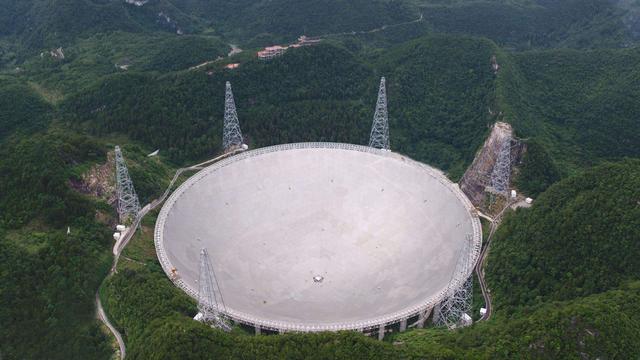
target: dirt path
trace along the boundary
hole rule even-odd
[[[319,39],[329,37],[337,36],[356,35],[369,34],[378,32],[383,31],[390,28],[407,25],[414,23],[422,22],[424,19],[423,13],[420,13],[420,15],[417,19],[409,21],[393,24],[387,25],[383,25],[377,28],[369,30],[357,31],[346,32],[338,33],[326,34],[315,36],[309,36],[310,39]]]

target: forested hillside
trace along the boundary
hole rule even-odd
[[[429,0],[401,0],[349,1],[339,0],[307,1],[292,0],[260,1],[244,0],[230,2],[226,1],[192,0],[184,1],[164,0],[144,1],[141,7],[122,1],[86,0],[1,0],[0,5],[0,52],[4,61],[21,61],[43,50],[60,47],[70,47],[79,39],[117,31],[134,33],[203,34],[223,36],[242,45],[267,45],[274,42],[289,41],[302,34],[316,36],[336,33],[345,35],[355,32],[366,32],[416,20],[422,15],[422,21],[398,28],[391,28],[397,42],[432,32],[464,34],[487,37],[502,45],[521,49],[560,46],[582,48],[605,47],[625,47],[635,43],[640,36],[640,8],[634,2],[619,0],[524,1],[468,0],[446,2]]]
[[[11,78],[4,78],[0,77],[0,123],[2,126],[0,129],[0,141],[15,130],[19,130],[28,134],[34,131],[45,129],[50,117],[51,108],[37,93],[26,84]]]
[[[106,358],[110,352],[106,339],[94,319],[94,294],[109,266],[109,228],[93,220],[97,207],[91,200],[70,189],[68,179],[72,177],[74,165],[95,160],[104,156],[102,149],[90,138],[55,131],[50,133],[9,140],[0,146],[0,246],[0,324],[0,354],[7,359],[30,358]]]
[[[537,201],[533,209],[520,211],[506,220],[493,243],[492,253],[489,259],[487,271],[496,306],[501,309],[532,305],[550,301],[571,299],[605,291],[640,277],[640,161],[636,159],[594,167],[583,174],[566,179],[548,189]]]
[[[225,80],[232,82],[243,129],[252,146],[257,147],[280,143],[303,141],[334,141],[363,143],[367,141],[379,78],[384,75],[388,77],[392,144],[400,151],[460,175],[481,142],[492,117],[485,111],[493,97],[494,78],[488,61],[495,49],[490,42],[461,37],[427,37],[393,49],[382,55],[373,63],[369,63],[340,47],[329,45],[298,49],[289,52],[281,58],[267,63],[251,60],[232,72],[218,68],[209,76],[203,72],[188,72],[164,77],[136,74],[124,74],[110,77],[87,93],[72,97],[62,105],[66,114],[73,114],[73,122],[83,124],[95,134],[125,133],[135,139],[167,150],[174,161],[191,160],[205,156],[219,149]],[[136,107],[136,118],[131,118],[131,110]]]
[[[459,1],[453,5],[440,2],[424,9],[426,20],[438,32],[473,34],[488,37],[502,45],[519,48],[562,46],[586,48],[605,46],[621,47],[632,41],[634,34],[623,21],[620,15],[628,10],[613,1],[591,0],[569,0],[565,1]]]
[[[433,329],[412,331],[398,335],[393,339],[396,344],[397,358],[421,359],[556,359],[629,358],[640,352],[640,344],[637,340],[640,318],[638,314],[640,299],[640,284],[635,282],[619,290],[614,290],[566,302],[552,302],[508,316],[498,316],[490,322],[478,323],[472,327],[453,332]]]
[[[140,6],[112,0],[0,0],[0,359],[108,359],[114,354],[111,338],[95,319],[95,295],[99,288],[106,312],[127,342],[127,356],[136,359],[199,358],[288,359],[397,359],[632,358],[640,352],[639,265],[640,251],[640,121],[640,53],[635,45],[640,37],[640,5],[631,0],[377,0],[269,1],[151,0]],[[386,76],[392,149],[442,169],[454,182],[465,171],[495,120],[510,122],[526,150],[513,175],[515,188],[535,199],[533,207],[508,214],[495,237],[486,269],[495,310],[492,319],[457,332],[440,329],[413,330],[380,342],[352,332],[254,337],[241,328],[223,334],[192,320],[196,305],[169,281],[157,262],[152,236],[155,214],[148,215],[120,260],[117,274],[103,282],[111,264],[112,231],[117,215],[107,196],[85,191],[84,176],[100,165],[110,171],[109,154],[115,144],[121,144],[143,206],[163,192],[176,168],[220,153],[225,81],[232,82],[244,138],[251,148],[296,141],[335,141],[365,144],[368,139],[380,76]],[[300,35],[328,35],[319,46],[291,49],[283,56],[266,63],[255,58],[260,46],[292,41]],[[232,43],[245,51],[227,58]],[[241,64],[234,70],[223,68],[230,61]],[[491,69],[494,54],[500,70]],[[158,158],[146,155],[159,148]]]
[[[504,61],[499,83],[500,108],[508,121],[514,124],[523,137],[535,137],[548,148],[554,158],[571,171],[578,167],[590,166],[607,159],[619,159],[626,156],[640,157],[640,123],[637,119],[640,109],[640,89],[637,85],[640,81],[640,69],[636,65],[640,59],[640,51],[635,48],[627,50],[602,50],[583,52],[572,50],[555,50],[512,54]]]

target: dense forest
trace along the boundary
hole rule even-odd
[[[578,176],[572,176],[551,187],[539,197],[534,209],[518,212],[506,220],[497,234],[489,261],[487,271],[496,306],[501,309],[532,305],[553,300],[566,300],[601,292],[618,287],[623,282],[637,279],[640,275],[640,261],[636,256],[640,251],[640,209],[638,193],[640,186],[640,161],[634,159],[595,167]]]
[[[110,261],[109,242],[109,228],[95,221],[93,215],[97,209],[92,200],[72,190],[66,182],[72,175],[75,163],[94,161],[105,153],[90,137],[53,132],[18,139],[11,139],[0,147],[0,235],[0,287],[0,323],[0,353],[7,358],[56,358],[83,357],[104,358],[109,355],[106,339],[93,318],[94,294],[109,266]]]
[[[404,358],[408,359],[629,358],[640,353],[639,214],[640,147],[638,41],[640,37],[640,6],[631,1],[461,0],[291,1],[152,0],[141,6],[109,0],[0,0],[0,250],[0,359],[111,359],[114,349],[112,337],[95,318],[95,296],[98,291],[106,312],[126,340],[128,357],[136,359],[198,358],[323,359]],[[105,280],[111,264],[112,231],[117,216],[107,195],[96,196],[79,185],[91,170],[106,165],[114,145],[121,145],[143,205],[162,194],[176,168],[220,153],[225,81],[232,82],[245,141],[253,148],[296,141],[336,141],[363,144],[368,140],[379,77],[387,78],[392,149],[441,169],[454,181],[461,176],[496,120],[511,123],[525,151],[514,172],[513,186],[535,200],[532,208],[508,212],[494,239],[486,270],[496,312],[491,320],[457,331],[433,328],[394,334],[382,342],[351,332],[256,337],[239,325],[226,334],[193,321],[196,305],[168,280],[157,261],[152,236],[156,213],[149,214],[125,251],[115,274]],[[261,46],[292,41],[300,35],[326,35],[319,46],[292,49],[271,62],[258,61],[254,52]],[[233,43],[244,52],[227,57]],[[234,70],[224,68],[230,61],[241,64]],[[160,157],[146,157],[159,148]],[[500,69],[491,68],[494,55]]]
[[[640,113],[640,105],[637,100],[640,96],[640,89],[636,85],[640,79],[640,70],[636,65],[640,58],[639,49],[604,49],[583,52],[563,49],[510,54],[512,61],[505,59],[498,89],[501,108],[507,118],[524,137],[534,137],[547,148],[556,160],[570,171],[578,167],[591,166],[601,161],[640,156],[640,149],[635,145],[640,143],[640,125],[635,114]]]

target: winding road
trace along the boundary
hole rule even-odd
[[[485,218],[490,219],[491,223],[490,227],[490,231],[487,239],[487,243],[481,253],[478,261],[476,265],[475,269],[481,289],[485,302],[486,313],[482,315],[482,317],[477,321],[485,321],[489,319],[491,315],[492,311],[491,301],[490,297],[490,293],[487,287],[484,276],[484,266],[486,262],[486,257],[491,244],[492,239],[495,232],[497,228],[497,225],[495,220],[485,216]]]
[[[118,343],[120,351],[120,359],[124,359],[126,355],[126,349],[124,341],[121,335],[117,329],[112,325],[107,316],[102,306],[99,295],[99,292],[96,292],[96,298],[95,298],[97,309],[97,315],[100,321],[102,321],[109,329],[112,332]]]
[[[489,235],[488,235],[486,244],[480,255],[480,257],[476,265],[475,269],[485,302],[486,313],[477,321],[484,321],[489,320],[492,314],[492,307],[490,290],[487,287],[484,274],[484,267],[486,263],[486,259],[495,233],[502,220],[505,211],[511,207],[516,201],[509,201],[496,217],[491,217],[479,211],[478,213],[480,217],[487,219],[491,223]]]
[[[140,211],[125,234],[115,243],[113,248],[114,260],[110,271],[103,281],[100,287],[114,274],[117,273],[117,266],[121,253],[132,238],[138,228],[142,220],[147,214],[165,201],[174,185],[182,173],[186,171],[200,170],[205,166],[225,158],[247,150],[243,148],[240,148],[226,153],[217,157],[189,167],[181,168],[177,170],[169,185],[161,197],[144,206]],[[126,347],[122,336],[109,320],[101,302],[98,289],[95,297],[96,311],[96,315],[99,320],[104,323],[117,340],[120,351],[120,360],[124,359],[126,355]]]
[[[325,34],[314,36],[310,36],[307,38],[314,39],[319,39],[323,38],[339,36],[356,35],[369,34],[378,32],[383,31],[387,29],[410,24],[415,23],[421,22],[425,19],[423,13],[420,13],[420,16],[416,19],[404,22],[387,25],[383,25],[377,28],[371,29],[369,30],[355,31],[336,33]]]

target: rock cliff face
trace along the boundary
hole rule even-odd
[[[134,5],[139,7],[144,5],[149,1],[147,0],[125,0],[126,3]]]
[[[77,191],[81,193],[106,200],[110,204],[116,204],[115,174],[115,162],[113,152],[109,152],[107,155],[107,161],[103,164],[98,164],[89,169],[86,173],[82,174],[82,178],[81,181],[71,181],[70,186]]]
[[[482,206],[485,195],[485,189],[490,185],[492,172],[501,146],[506,139],[510,139],[514,139],[514,134],[511,125],[503,122],[495,123],[489,136],[485,141],[482,147],[476,155],[473,162],[463,176],[460,182],[460,186],[462,190],[469,198],[475,206]],[[515,146],[512,140],[512,145],[511,162],[513,166],[520,157],[521,150],[521,146]]]

